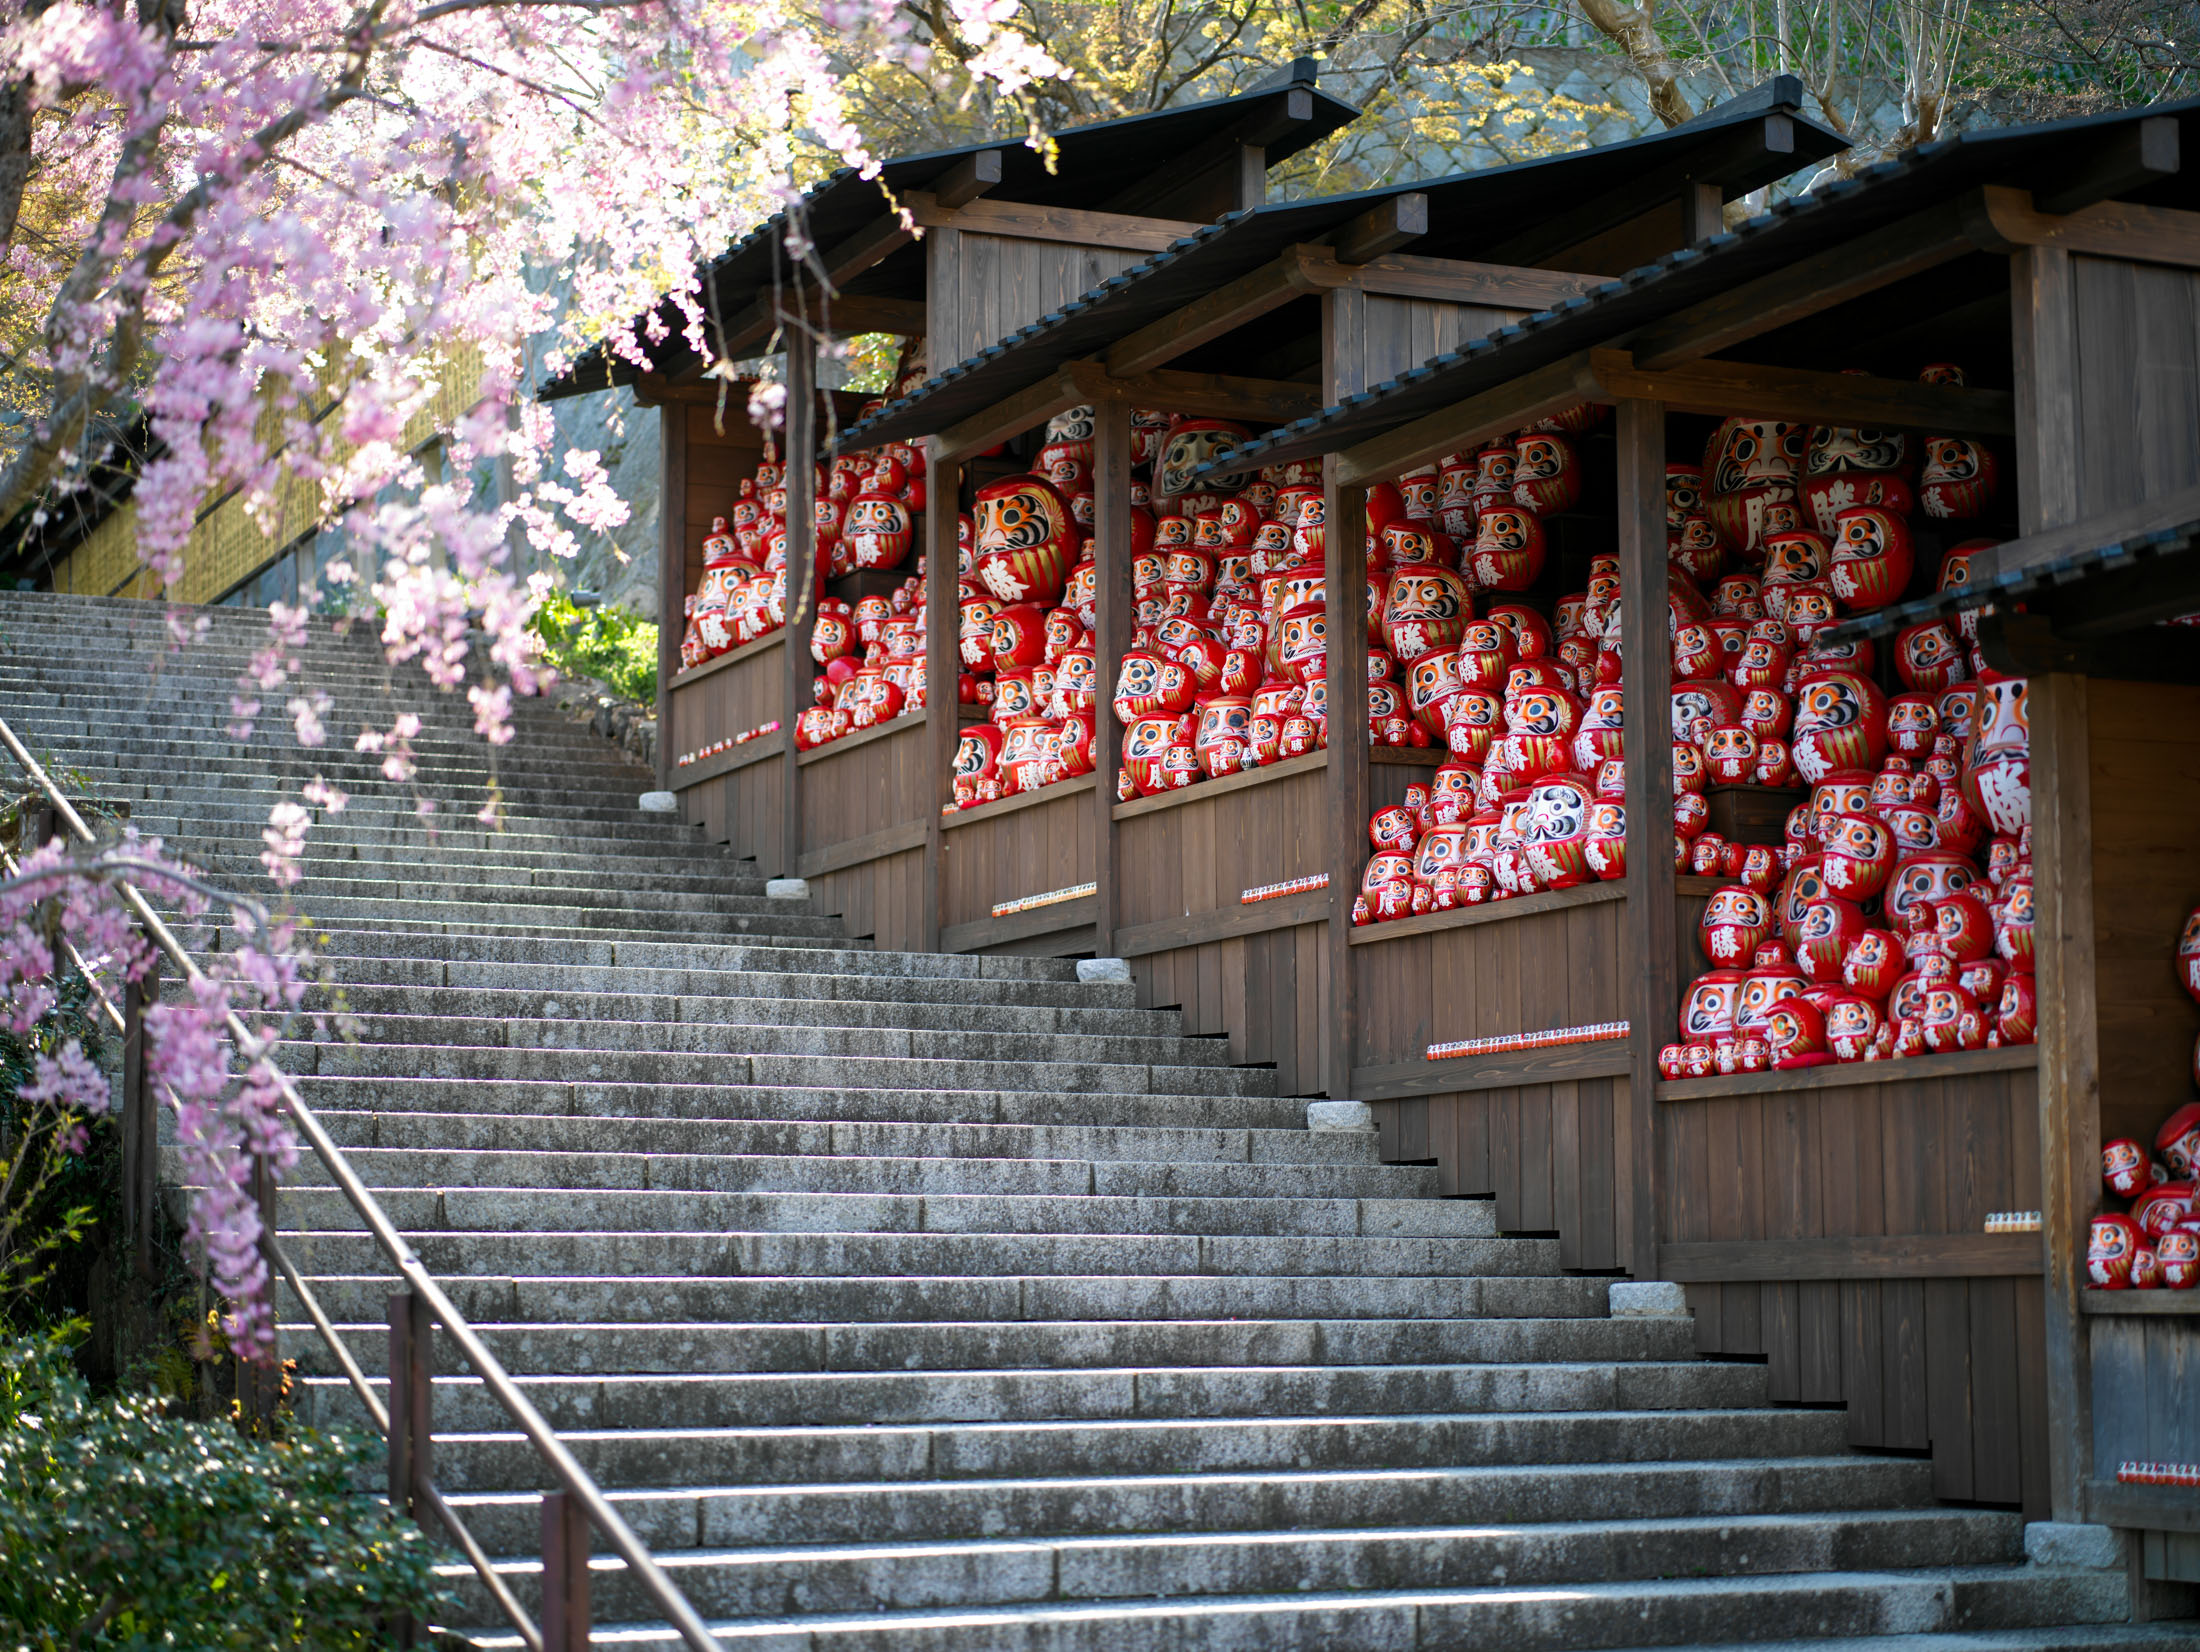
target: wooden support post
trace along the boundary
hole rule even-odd
[[[1684,244],[1693,246],[1724,232],[1723,214],[1724,196],[1720,184],[1695,181],[1684,186],[1681,195]]]
[[[2044,1322],[2051,1512],[2057,1522],[2085,1520],[2093,1441],[2089,1329],[2080,1309],[2087,1230],[2097,1199],[2100,1125],[2086,680],[2072,674],[2031,677],[2027,707],[2032,733],[2035,922],[2037,971]],[[2076,315],[2069,253],[2057,247],[2032,246],[2010,259],[2021,531],[2027,535],[2074,524],[2079,513],[2076,449],[2064,428],[2076,401]]]
[[[122,1154],[124,1228],[134,1274],[148,1285],[154,1279],[153,1240],[157,1225],[158,1104],[147,1062],[144,1011],[160,999],[160,954],[155,950],[142,978],[124,983],[124,1004]]]
[[[1673,1033],[1678,997],[1678,948],[1671,769],[1670,674],[1665,527],[1665,417],[1662,403],[1628,398],[1617,405],[1617,523],[1623,629],[1624,727],[1627,890],[1624,922],[1630,1062],[1624,1127],[1614,1121],[1627,1170],[1618,1177],[1621,1231],[1628,1236],[1629,1265],[1638,1278],[1657,1278],[1658,1184],[1657,1050]]]
[[[282,1390],[281,1348],[275,1328],[271,1327],[269,1359],[263,1362],[238,1362],[238,1395],[240,1411],[249,1431],[264,1437],[271,1437]],[[275,1243],[277,1215],[277,1186],[273,1168],[265,1153],[252,1155],[251,1185],[263,1228],[265,1249],[271,1253]],[[270,1253],[268,1270],[271,1280],[277,1275]]]
[[[1366,488],[1337,481],[1334,455],[1325,462],[1326,669],[1329,920],[1327,955],[1329,994],[1327,1092],[1332,1099],[1350,1099],[1357,1033],[1357,1011],[1351,946],[1353,896],[1366,858],[1371,786],[1367,702]]]
[[[543,1572],[540,1626],[545,1652],[588,1652],[591,1638],[589,1571],[590,1527],[582,1506],[566,1492],[550,1492],[542,1497],[541,1518]]]
[[[431,1508],[424,1492],[432,1480],[432,1369],[433,1323],[426,1301],[418,1293],[408,1290],[390,1294],[387,1304],[389,1331],[389,1372],[388,1493],[392,1508],[424,1522]]]
[[[656,710],[657,730],[655,768],[658,789],[669,789],[673,774],[673,755],[677,750],[670,684],[680,668],[680,646],[685,630],[686,566],[687,408],[675,402],[658,407],[661,450],[660,530],[658,573],[659,599],[659,641]]]
[[[941,457],[942,444],[936,439],[931,443],[923,540],[926,562],[926,765],[934,783],[927,820],[921,945],[927,950],[937,950],[944,911],[946,839],[941,829],[941,811],[952,799],[952,768],[959,741],[959,679],[958,521],[963,465]]]
[[[795,877],[801,853],[802,821],[799,790],[801,775],[793,733],[796,718],[812,701],[815,667],[809,653],[817,608],[815,515],[818,405],[815,338],[802,326],[790,323],[786,333],[785,473],[788,592],[783,661],[785,681],[781,726],[784,745],[779,877]]]
[[[2083,1521],[2094,1467],[2089,1330],[2080,1310],[2089,1223],[2098,1203],[2100,1155],[2099,1050],[2096,999],[2087,683],[2083,676],[2060,674],[2030,678],[2027,696],[2032,745],[2035,919],[2040,1061],[2038,1076],[2050,1502],[2056,1521]]]
[[[1127,401],[1109,399],[1095,404],[1094,485],[1094,556],[1096,564],[1094,761],[1097,780],[1093,793],[1095,813],[1096,956],[1114,956],[1114,935],[1121,922],[1113,814],[1123,731],[1112,710],[1112,684],[1122,656],[1129,648],[1136,620],[1132,562],[1129,476],[1131,461],[1131,409]]]

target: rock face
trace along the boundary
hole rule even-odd
[[[1806,1636],[1825,1652],[2200,1649],[2188,1626],[2128,1624],[2128,1575],[2080,1543],[2046,1544],[2030,1566],[2015,1513],[1936,1507],[1927,1462],[1852,1453],[1839,1412],[1770,1407],[1764,1367],[1698,1360],[1688,1320],[1561,1270],[1556,1240],[1497,1235],[1490,1201],[1443,1197],[1435,1169],[1381,1164],[1373,1130],[1308,1130],[1306,1107],[1116,979],[1084,980],[1069,960],[881,953],[636,799],[650,777],[618,748],[536,700],[494,774],[511,812],[500,833],[470,820],[492,774],[462,698],[424,695],[419,784],[442,802],[433,833],[361,753],[231,745],[221,734],[234,673],[263,634],[258,616],[215,611],[210,641],[148,673],[166,643],[157,605],[0,595],[0,706],[17,729],[219,876],[255,887],[266,808],[318,769],[353,794],[345,813],[314,825],[301,889],[361,1037],[304,1034],[284,1052],[304,1095],[395,1224],[727,1644],[889,1649],[1406,1648],[1742,1647]],[[531,1609],[538,1605],[541,1465],[442,1338],[432,1397],[436,1480]],[[388,1268],[354,1212],[310,1155],[278,1196],[280,1243],[367,1371],[386,1369]],[[302,676],[334,697],[331,726],[388,719],[371,642],[315,635]],[[364,1421],[329,1349],[286,1298],[283,1337],[307,1422]],[[593,1572],[594,1613],[622,1644],[672,1644],[623,1569]],[[457,1623],[510,1638],[481,1586],[461,1567]]]

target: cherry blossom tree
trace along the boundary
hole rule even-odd
[[[842,97],[852,68],[886,61],[923,73],[926,48],[891,0],[0,0],[0,409],[0,521],[52,510],[84,481],[117,427],[141,419],[151,443],[135,485],[137,554],[172,593],[196,514],[229,492],[268,525],[299,482],[351,550],[327,575],[372,597],[391,664],[418,667],[428,688],[468,693],[477,732],[494,745],[512,739],[511,696],[540,686],[527,619],[542,592],[510,571],[513,537],[570,555],[575,529],[614,526],[625,514],[595,453],[555,451],[553,425],[528,386],[597,338],[636,361],[678,329],[708,353],[698,269],[762,215],[789,206],[788,253],[815,260],[802,232],[799,186],[829,163],[874,170]],[[262,1050],[225,1044],[224,1016],[302,978],[291,936],[275,921],[239,957],[252,979],[228,973],[159,1012],[162,1072],[192,1120],[183,1142],[200,1195],[192,1230],[220,1288],[237,1300],[239,1345],[265,1346],[265,1278],[253,1250],[259,1221],[241,1192],[240,1143],[285,1164],[294,1154]],[[9,1018],[31,1025],[53,961],[21,903],[54,898],[97,930],[93,952],[128,973],[132,942],[105,926],[113,867],[53,850],[0,905],[0,989]],[[291,689],[308,616],[282,607],[236,694],[231,734],[243,740],[275,696],[300,743],[324,742],[327,699]],[[1010,98],[1056,66],[1006,22],[1011,0],[947,0],[969,79]],[[265,863],[279,888],[296,882],[311,815],[342,808],[342,793],[319,781],[270,816]],[[412,780],[416,713],[355,735],[393,783]],[[83,1062],[56,1051],[34,1082],[77,1111],[96,1110]],[[188,872],[154,856],[140,868],[170,899],[198,898]],[[170,612],[177,647],[204,631]],[[444,458],[432,473],[416,456],[432,437]]]

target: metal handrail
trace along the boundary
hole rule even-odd
[[[409,1289],[417,1294],[588,1519],[623,1561],[692,1652],[723,1652],[696,1609],[665,1575],[648,1550],[421,1263],[286,1074],[270,1066],[293,1121]],[[440,1492],[428,1483],[424,1496],[452,1533],[533,1652],[543,1652],[543,1638]],[[308,1312],[385,1436],[390,1432],[390,1412],[373,1398],[366,1378],[291,1264],[279,1251],[270,1227],[266,1233],[272,1261],[308,1306]],[[80,842],[97,842],[87,822],[1,717],[0,741]],[[206,979],[203,971],[136,887],[125,879],[116,885],[123,901],[153,941],[194,982]],[[250,1048],[255,1038],[233,1009],[225,1023],[240,1049]]]

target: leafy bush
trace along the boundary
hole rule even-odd
[[[612,606],[580,607],[564,592],[551,592],[536,613],[530,626],[543,643],[546,659],[561,672],[581,674],[603,681],[626,697],[645,705],[654,705],[657,692],[659,626],[630,611]]]
[[[385,1645],[388,1622],[407,1611],[422,1619],[445,1604],[432,1569],[438,1557],[419,1530],[351,1489],[375,1453],[368,1442],[298,1430],[277,1444],[248,1441],[231,1426],[170,1419],[156,1400],[124,1395],[96,1399],[55,1341],[0,1341],[0,1641],[13,1648],[155,1649],[355,1649]]]

